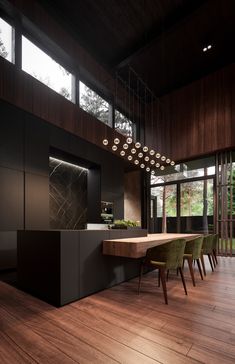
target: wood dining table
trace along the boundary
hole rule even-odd
[[[124,257],[131,258],[140,258],[146,255],[147,249],[155,246],[162,245],[176,239],[182,238],[188,241],[192,240],[202,235],[200,234],[195,234],[173,233],[157,233],[155,234],[149,234],[143,237],[129,238],[112,239],[103,241],[103,254],[108,255]]]

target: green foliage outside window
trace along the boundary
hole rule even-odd
[[[4,44],[0,36],[0,56],[4,57],[2,58],[7,58],[8,54],[8,52],[7,52]],[[0,28],[0,33],[1,35],[2,31]]]
[[[107,101],[106,101],[95,92],[88,87],[82,83],[80,81],[80,104],[81,108],[95,117],[106,124],[110,125],[109,106],[109,105]]]

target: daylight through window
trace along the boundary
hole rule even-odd
[[[39,48],[26,38],[22,35],[22,69],[29,74],[69,100],[73,102],[74,96],[73,98],[72,81],[73,75],[64,68]]]
[[[119,132],[125,136],[131,136],[134,140],[135,138],[135,124],[131,121],[124,115],[118,111],[116,109],[115,114],[115,129]]]
[[[107,101],[106,101],[95,92],[80,81],[79,84],[80,90],[79,88],[80,94],[79,92],[80,98],[79,102],[81,108],[109,126],[112,126],[111,107],[108,103]]]
[[[0,19],[0,56],[6,59],[11,62],[13,62],[13,49],[12,45],[13,29],[8,23],[1,18]]]

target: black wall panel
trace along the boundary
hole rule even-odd
[[[17,232],[15,231],[0,231],[0,269],[12,269],[16,267],[17,261],[17,255],[16,251],[17,245]]]
[[[101,186],[100,169],[98,168],[90,168],[88,171],[88,199],[87,203],[88,209],[87,221],[91,223],[101,223],[101,210],[100,212],[101,206]]]
[[[24,143],[24,131],[23,112],[16,108],[4,102],[0,101],[0,116],[1,114],[0,123],[0,166],[7,167],[12,169],[23,170],[24,166],[24,157],[23,153]]]
[[[48,124],[49,134],[49,143],[51,147],[56,148],[62,151],[66,151],[69,152],[70,150],[69,146],[70,144],[70,134],[65,132],[63,129],[56,127],[52,125]],[[76,139],[76,145],[77,143],[77,137]]]
[[[0,230],[13,230],[22,229],[24,225],[24,197],[23,199],[24,185],[23,181],[24,179],[23,172],[7,168],[0,167],[0,206],[1,204],[0,213]]]
[[[121,159],[88,142],[46,122],[0,99],[0,113],[1,117],[0,128],[0,199],[1,203],[0,216],[0,231],[14,231],[25,228],[29,230],[42,229],[49,229],[49,157],[52,149],[58,150],[73,157],[74,161],[83,159],[91,171],[88,181],[88,201],[87,222],[100,222],[101,205],[99,201],[103,200],[113,202],[114,206],[114,215],[116,219],[124,217],[124,181],[123,163]],[[0,254],[1,252],[1,235],[0,237]],[[6,238],[3,245],[6,246]],[[9,246],[12,245],[9,239]]]
[[[31,173],[40,174],[48,177],[49,171],[48,159],[49,153],[49,131],[48,124],[33,116],[25,113],[25,118],[24,116],[25,124],[25,171]]]
[[[42,229],[49,229],[49,177],[45,177],[40,175],[26,173],[25,176],[25,228],[29,230]]]
[[[71,155],[79,156],[83,159],[87,161],[91,160],[94,163],[96,163],[96,146],[92,146],[92,148],[91,148],[93,156],[90,156],[89,147],[87,142],[71,134],[69,136],[68,148],[68,152],[72,154]]]

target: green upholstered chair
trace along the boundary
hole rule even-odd
[[[168,302],[166,284],[166,271],[170,269],[179,269],[185,292],[187,296],[187,291],[183,273],[182,269],[183,259],[184,252],[186,243],[184,239],[177,239],[162,245],[153,247],[148,249],[145,257],[141,263],[139,279],[138,295],[140,291],[141,280],[144,268],[144,267],[148,267],[159,270],[159,276],[161,280],[162,284],[165,301],[166,305]]]
[[[202,256],[207,255],[211,266],[212,271],[214,271],[212,258],[213,254],[213,242],[214,236],[212,235],[207,235],[205,236],[204,236],[202,248],[201,258],[204,274],[205,276],[206,274],[206,270],[205,268],[204,257]]]
[[[202,248],[203,240],[203,236],[199,237],[190,241],[187,241],[186,244],[183,258],[188,261],[189,268],[193,284],[195,287],[195,279],[194,274],[193,263],[194,259],[197,263],[201,278],[203,281],[203,276],[200,261]]]

